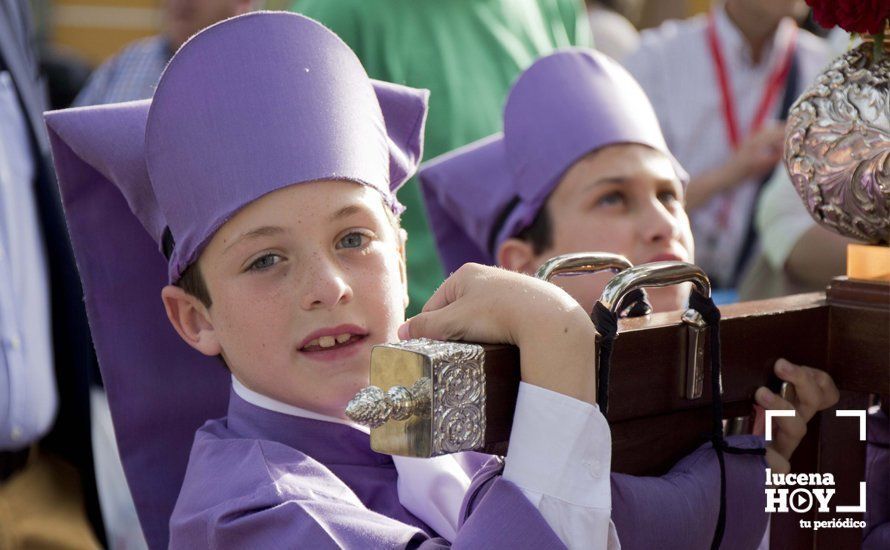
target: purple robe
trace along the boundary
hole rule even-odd
[[[170,548],[357,548],[446,547],[450,544],[398,503],[397,473],[391,457],[371,451],[369,436],[349,426],[282,414],[256,407],[231,392],[227,418],[207,422],[196,434],[183,486],[170,522]],[[461,509],[462,523],[453,547],[560,548],[563,544],[517,486],[501,478],[502,463],[494,458],[477,471]]]
[[[368,435],[348,426],[282,414],[251,405],[232,392],[227,418],[207,422],[196,434],[185,480],[170,523],[171,548],[247,548],[297,544],[308,547],[399,547],[417,545],[436,547],[450,544],[401,505],[397,493],[397,473],[391,457],[371,451]],[[715,453],[707,444],[685,459],[663,478],[644,478],[612,474],[613,517],[623,549],[646,548],[708,548],[718,513],[719,480]],[[516,486],[500,477],[502,463],[493,457],[477,470],[460,512],[464,520],[453,545],[543,548],[561,547],[560,541],[537,511]],[[756,548],[766,527],[766,513],[750,513],[764,508],[762,457],[728,455],[728,516],[723,548]],[[751,435],[731,438],[736,446],[757,447],[762,442]]]
[[[660,477],[641,477],[612,473],[612,517],[623,550],[648,549],[709,549],[714,532],[719,508],[720,474],[716,453],[708,442],[673,466],[670,472]],[[756,549],[761,541],[766,528],[768,516],[765,511],[765,459],[761,456],[725,454],[727,479],[726,522],[721,549]],[[733,447],[746,448],[758,448],[763,446],[763,440],[756,435],[728,436],[727,443]]]

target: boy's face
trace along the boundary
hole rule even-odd
[[[404,319],[406,299],[402,237],[392,225],[378,192],[360,184],[340,181],[323,181],[290,186],[265,196],[246,206],[216,232],[198,261],[213,304],[208,308],[173,286],[164,290],[164,300],[170,313],[169,293],[194,302],[180,315],[192,329],[176,327],[186,341],[207,355],[222,354],[234,375],[249,388],[283,402],[331,416],[341,416],[349,399],[369,382],[370,350],[376,344],[397,340],[397,329]]]
[[[693,262],[693,243],[689,221],[684,209],[684,191],[669,159],[656,150],[638,144],[622,144],[609,146],[591,153],[570,167],[545,204],[551,219],[552,247],[535,255],[528,244],[511,238],[502,245],[498,255],[499,262],[506,267],[532,273],[547,260],[561,254],[594,251],[616,253],[627,257],[634,265],[665,260]],[[590,312],[612,273],[591,276],[561,277],[554,280]],[[688,285],[647,289],[654,311],[668,311],[683,308],[689,291]],[[517,247],[511,254],[510,247]]]

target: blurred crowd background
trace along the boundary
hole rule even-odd
[[[157,34],[162,28],[165,8],[160,0],[31,0],[39,41],[46,51],[68,56],[85,68],[96,66],[134,40]],[[638,29],[654,27],[669,18],[683,18],[706,11],[710,5],[710,0],[614,0],[603,2],[588,2],[592,10],[596,4],[620,14]],[[284,10],[299,5],[300,0],[260,0],[255,2],[260,9]],[[187,4],[214,4],[214,2],[186,2],[173,0],[168,5]],[[234,2],[215,2],[220,5]]]
[[[195,25],[233,11],[232,5],[250,3],[252,9],[299,10],[300,0],[256,0],[241,2],[231,0],[203,1],[179,0],[30,0],[33,17],[35,37],[39,46],[43,65],[51,76],[57,77],[53,107],[65,107],[86,80],[90,71],[134,41],[159,34],[168,26],[165,21],[177,16],[171,12],[182,12],[181,20],[192,19]],[[599,49],[614,57],[629,53],[638,43],[639,37],[634,32],[656,27],[668,19],[683,19],[708,11],[713,0],[615,0],[597,1],[587,0],[586,5]],[[806,14],[800,21],[807,29],[826,34]]]

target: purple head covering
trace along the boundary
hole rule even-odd
[[[189,40],[170,61],[152,100],[51,112],[46,118],[71,236],[83,284],[92,333],[107,391],[122,460],[144,532],[152,549],[167,547],[168,522],[181,485],[194,432],[207,419],[225,415],[230,373],[215,359],[202,356],[180,340],[167,319],[160,297],[162,286],[177,279],[197,257],[217,229],[238,210],[263,195],[292,184],[323,179],[349,180],[374,187],[395,212],[401,209],[393,193],[413,173],[421,155],[428,92],[370,80],[355,55],[336,35],[312,20],[295,14],[265,12],[240,16],[212,26]]]
[[[635,143],[648,146],[667,155],[673,163],[678,176],[685,183],[689,177],[668,150],[654,111],[644,92],[630,74],[611,58],[591,50],[569,48],[539,59],[523,73],[512,87],[505,106],[503,134],[489,137],[437,158],[422,167],[420,173],[425,202],[441,256],[447,270],[452,271],[467,261],[495,264],[494,253],[503,241],[518,234],[531,224],[566,171],[588,153],[612,144]]]

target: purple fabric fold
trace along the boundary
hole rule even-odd
[[[195,430],[207,419],[224,415],[230,374],[217,360],[202,356],[185,344],[170,326],[160,299],[160,290],[167,282],[166,262],[154,241],[130,212],[124,197],[115,186],[74,152],[50,126],[50,137],[73,247],[84,289],[88,318],[112,414],[119,451],[144,533],[151,548],[164,548],[167,540],[167,522],[181,484]]]
[[[709,442],[678,462],[667,475],[659,477],[641,477],[622,474],[612,474],[612,517],[623,550],[648,549],[652,548],[671,549],[708,548],[712,540],[719,510],[720,476],[717,455]],[[758,547],[766,528],[768,516],[765,512],[765,460],[760,456],[726,454],[727,490],[726,528],[721,549],[751,550]],[[763,448],[763,440],[756,436],[731,436],[726,443],[739,448]]]

